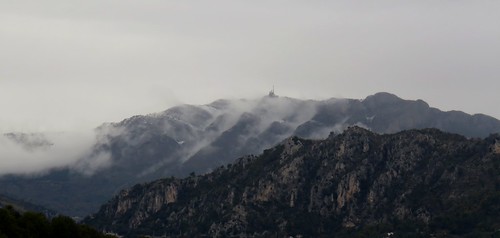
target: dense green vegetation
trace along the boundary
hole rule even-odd
[[[0,208],[0,238],[44,238],[48,237],[61,238],[110,238],[115,236],[103,234],[86,225],[78,224],[71,218],[64,216],[59,216],[49,219],[40,213],[32,212],[27,212],[21,213],[17,211],[11,206],[7,206],[4,208]]]

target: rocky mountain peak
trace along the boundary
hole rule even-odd
[[[363,101],[375,104],[388,104],[397,102],[402,100],[401,98],[393,94],[386,92],[380,92],[373,95],[366,97]]]
[[[365,136],[374,135],[374,133],[370,131],[370,130],[363,127],[356,125],[355,125],[347,127],[343,132],[342,135],[346,137],[355,136]]]
[[[194,236],[235,236],[286,237],[291,236],[320,237],[325,236],[350,237],[362,234],[379,237],[391,232],[398,237],[418,236],[422,237],[439,236],[473,236],[478,233],[492,235],[500,225],[497,214],[500,210],[498,189],[500,185],[500,156],[497,152],[498,141],[494,136],[483,139],[471,139],[433,129],[403,131],[395,134],[380,135],[359,127],[350,127],[345,132],[325,140],[309,140],[291,137],[258,156],[243,157],[234,164],[219,168],[206,175],[189,177],[185,179],[167,179],[135,186],[117,196],[86,222],[102,229],[115,231],[129,236],[159,234],[175,237]]]

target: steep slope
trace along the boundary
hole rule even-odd
[[[104,124],[96,130],[103,142],[96,145],[96,150],[109,152],[112,158],[110,166],[97,171],[93,174],[84,174],[73,168],[60,168],[38,177],[3,176],[0,180],[0,192],[14,197],[18,197],[43,205],[72,216],[84,216],[96,211],[100,205],[122,189],[137,183],[170,176],[184,177],[193,172],[200,174],[208,172],[222,165],[232,163],[234,159],[247,154],[257,154],[288,137],[296,135],[305,138],[326,138],[331,131],[338,133],[351,125],[359,125],[379,133],[391,133],[409,129],[433,127],[471,137],[484,137],[491,133],[500,132],[500,121],[484,115],[470,115],[459,112],[444,112],[431,107],[421,100],[416,101],[404,100],[388,93],[378,93],[363,100],[351,99],[332,99],[323,101],[301,100],[284,97],[265,97],[254,100],[219,100],[206,105],[180,105],[159,113],[132,117],[117,123]]]
[[[484,139],[467,139],[459,135],[446,133],[433,129],[403,131],[397,134],[379,135],[358,127],[351,127],[342,134],[318,141],[301,139],[293,137],[258,156],[249,156],[239,159],[235,164],[220,168],[209,174],[181,179],[170,178],[136,186],[122,191],[96,214],[86,219],[86,223],[101,229],[110,230],[133,237],[141,234],[192,237],[210,236],[215,237],[233,236],[282,237],[294,236],[315,237],[350,237],[354,236],[379,237],[390,232],[396,237],[428,237],[432,234],[439,236],[491,235],[500,228],[500,136],[494,135]]]

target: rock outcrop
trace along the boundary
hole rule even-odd
[[[500,228],[500,158],[497,149],[500,136],[492,135],[484,139],[468,139],[460,135],[445,133],[435,129],[411,130],[394,134],[380,135],[359,127],[351,127],[340,135],[330,135],[326,140],[308,140],[292,137],[259,156],[242,157],[233,164],[219,168],[209,174],[182,179],[170,178],[135,186],[122,192],[85,221],[89,225],[128,236],[147,235],[164,235],[168,237],[229,237],[233,236],[282,237],[324,237],[381,236],[391,233],[397,237],[461,236],[492,235]]]

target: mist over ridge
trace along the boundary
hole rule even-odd
[[[231,133],[240,133],[237,137],[237,144],[250,147],[244,150],[249,153],[271,146],[288,136],[297,135],[305,138],[322,139],[327,137],[330,132],[338,133],[350,125],[357,125],[383,133],[390,133],[402,130],[429,126],[469,136],[486,136],[490,130],[484,127],[479,131],[467,130],[461,131],[446,123],[459,123],[453,116],[458,118],[469,115],[460,111],[448,111],[449,115],[445,121],[427,125],[428,119],[418,119],[418,116],[428,117],[439,110],[431,107],[422,100],[413,101],[409,105],[418,111],[425,111],[423,115],[396,115],[402,108],[393,108],[401,99],[395,95],[388,93],[378,93],[363,99],[332,98],[324,100],[305,100],[283,96],[271,97],[267,96],[250,99],[219,99],[207,104],[198,105],[180,104],[163,111],[133,116],[120,122],[107,122],[92,130],[56,132],[48,131],[28,133],[22,132],[9,132],[0,137],[0,154],[3,158],[0,174],[43,174],[53,169],[67,168],[86,175],[91,175],[100,169],[110,166],[114,162],[110,148],[111,140],[118,138],[123,145],[134,147],[153,139],[153,135],[165,135],[176,143],[176,152],[167,157],[177,157],[183,163],[209,153]],[[386,123],[387,118],[380,120],[372,109],[363,108],[364,115],[359,115],[360,104],[364,104],[368,107],[383,105],[382,114],[387,113],[406,121],[406,125],[402,125],[398,122],[390,125]],[[476,114],[468,121],[472,122],[485,119],[490,121],[494,118],[481,114]],[[155,171],[156,165],[144,171],[143,175]],[[259,145],[255,144],[259,135],[264,142]],[[229,153],[224,159],[231,159],[235,154]],[[172,159],[161,158],[163,164]],[[242,124],[247,128],[241,128]]]
[[[266,96],[255,99],[219,100],[203,105],[178,105],[161,112],[134,116],[118,122],[103,124],[84,137],[70,137],[63,133],[54,136],[50,134],[39,136],[33,134],[32,139],[27,135],[12,136],[4,135],[1,140],[5,149],[0,152],[11,153],[13,159],[4,161],[3,173],[8,175],[0,178],[0,192],[15,197],[27,198],[31,201],[68,214],[82,216],[96,210],[98,206],[119,190],[138,183],[169,176],[184,177],[191,173],[207,173],[218,167],[232,162],[243,155],[257,154],[291,136],[313,139],[326,138],[331,132],[339,133],[349,126],[356,125],[380,133],[391,133],[405,130],[431,127],[471,137],[485,137],[492,133],[500,132],[500,120],[484,115],[471,115],[456,111],[444,112],[430,106],[422,100],[405,100],[389,93],[378,93],[362,99],[301,100],[296,98]],[[14,165],[17,160],[24,161],[24,167],[9,167],[9,162]]]

